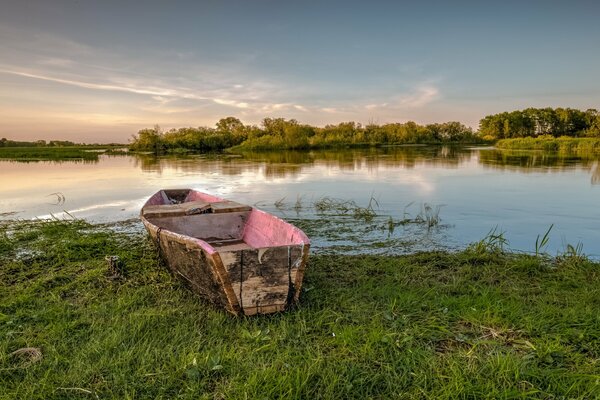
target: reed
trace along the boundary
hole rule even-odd
[[[405,206],[403,212],[403,218],[397,222],[397,225],[406,225],[413,224],[426,226],[429,229],[440,225],[441,220],[440,213],[442,205],[432,205],[428,203],[422,203],[419,213],[413,218],[408,211],[408,208],[414,204],[414,202],[411,202]]]
[[[362,220],[366,222],[370,222],[378,215],[377,210],[379,207],[378,201],[371,195],[367,206],[362,207],[352,200],[337,199],[326,196],[318,199],[312,204],[317,213],[324,215],[351,216],[358,220]]]
[[[550,237],[550,232],[553,228],[553,224],[551,224],[548,229],[542,237],[540,239],[540,235],[537,235],[535,243],[535,255],[538,256],[543,255],[541,254],[546,254],[546,250]]]

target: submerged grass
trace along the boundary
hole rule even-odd
[[[432,252],[401,256],[311,256],[301,301],[296,311],[253,318],[234,318],[203,303],[160,265],[154,246],[142,235],[119,234],[79,220],[5,224],[0,227],[0,397],[19,399],[84,398],[338,398],[597,398],[600,394],[600,265],[586,259],[576,248],[549,263],[545,258],[504,252],[501,234],[493,232],[486,241],[458,253]],[[104,256],[119,255],[125,278],[111,279]],[[34,348],[41,354],[23,360],[22,354],[36,354]]]

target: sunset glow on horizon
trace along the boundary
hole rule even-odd
[[[596,2],[582,1],[560,4],[506,2],[492,6],[476,2],[447,3],[422,2],[418,4],[345,2],[301,3],[223,1],[129,4],[58,1],[30,1],[3,5],[0,22],[0,136],[16,140],[59,139],[80,142],[127,142],[130,136],[145,127],[213,126],[221,117],[234,116],[248,124],[259,124],[264,117],[284,117],[319,126],[346,121],[386,123],[412,120],[421,123],[460,121],[476,129],[479,119],[488,114],[528,107],[573,107],[583,109],[600,107],[599,49],[600,27],[596,21],[600,8]]]

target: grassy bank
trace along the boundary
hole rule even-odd
[[[496,143],[496,147],[506,149],[541,150],[554,151],[577,152],[600,153],[600,138],[574,138],[565,136],[557,138],[547,135],[534,138],[530,137],[524,138],[506,139],[500,140]]]
[[[375,256],[311,256],[299,309],[279,315],[236,319],[205,304],[165,271],[144,234],[128,235],[80,222],[16,223],[0,227],[0,397],[17,399],[96,398],[473,398],[525,397],[530,398],[594,398],[600,396],[600,266],[572,252],[556,259],[504,253],[491,238],[458,253],[425,253],[397,257]],[[108,254],[120,256],[126,277],[115,279],[109,276],[104,258]]]

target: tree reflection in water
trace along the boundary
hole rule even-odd
[[[251,152],[239,154],[185,155],[156,156],[144,154],[135,154],[134,165],[145,172],[161,173],[165,168],[190,173],[215,173],[232,176],[241,174],[262,172],[266,179],[277,178],[296,177],[306,168],[317,166],[331,167],[344,171],[352,171],[361,169],[396,168],[410,169],[417,166],[455,168],[470,162],[476,162],[487,168],[513,171],[521,173],[557,172],[575,168],[590,171],[592,184],[600,184],[600,168],[598,162],[600,155],[585,153],[569,153],[538,151],[501,150],[493,148],[473,148],[457,146],[398,146],[364,149],[344,149],[307,151]]]

